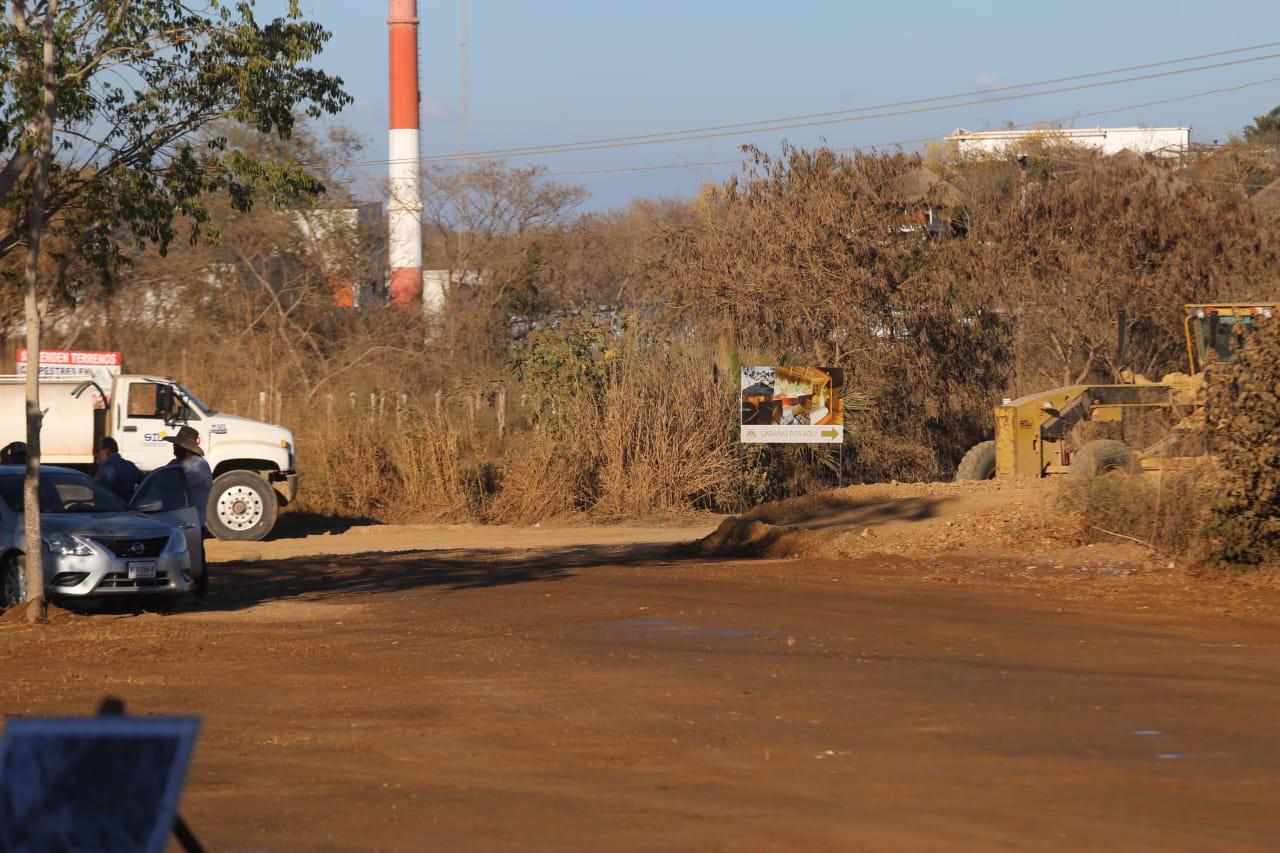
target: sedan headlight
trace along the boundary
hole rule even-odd
[[[66,556],[91,556],[93,551],[87,543],[75,536],[59,532],[54,532],[44,538],[45,545],[51,553]]]
[[[171,553],[180,554],[184,554],[188,552],[188,545],[186,537],[181,531],[175,531],[171,534],[168,549]]]

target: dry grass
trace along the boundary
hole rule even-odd
[[[709,508],[715,496],[735,477],[734,389],[714,376],[709,364],[694,355],[664,345],[648,346],[636,338],[625,341],[599,394],[581,396],[551,424],[546,424],[531,436],[526,450],[508,466],[500,488],[489,506],[487,515],[494,521],[527,523],[581,512],[601,521],[684,514],[695,508]]]
[[[400,423],[367,410],[308,420],[299,430],[300,465],[306,472],[306,487],[302,492],[302,508],[322,514],[367,517],[383,521],[415,520],[456,522],[473,520],[479,516],[482,494],[480,473],[459,432],[441,420],[415,412],[402,415]]]
[[[500,488],[486,506],[486,519],[501,523],[536,523],[553,518],[564,518],[583,512],[584,502],[594,491],[588,462],[576,455],[577,444],[567,445],[545,432],[529,435],[525,451],[505,466]]]
[[[1213,463],[1207,462],[1194,467],[1134,476],[1109,474],[1097,477],[1066,477],[1061,483],[1059,497],[1062,507],[1080,517],[1082,530],[1092,541],[1136,540],[1164,554],[1200,560],[1203,556],[1204,537],[1211,491],[1208,484],[1216,479],[1203,470]]]

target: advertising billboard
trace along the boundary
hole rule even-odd
[[[46,378],[74,378],[99,379],[104,376],[112,376],[121,374],[122,354],[118,352],[65,351],[59,350],[41,350],[39,362],[39,376]],[[28,354],[26,349],[18,349],[16,360],[17,374],[25,375],[28,368]]]
[[[842,444],[844,429],[843,393],[844,389],[844,372],[842,368],[824,367],[785,367],[756,366],[741,368],[741,414],[740,441],[748,443]]]

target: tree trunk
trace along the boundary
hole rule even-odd
[[[52,145],[56,79],[56,58],[52,24],[57,11],[57,0],[50,0],[43,19],[43,110],[39,124],[38,150],[31,182],[27,213],[28,225],[28,248],[25,268],[24,303],[27,354],[26,403],[27,460],[24,493],[25,584],[28,603],[27,621],[44,620],[46,613],[44,594],[43,548],[39,502],[40,439],[43,414],[40,408],[39,379],[41,336],[41,320],[38,301],[38,279],[41,244],[45,228],[45,209]]]

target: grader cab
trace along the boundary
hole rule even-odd
[[[1117,384],[1086,384],[1066,386],[1010,400],[995,407],[995,439],[977,444],[964,455],[957,469],[957,480],[976,480],[1018,477],[1039,477],[1067,473],[1095,475],[1109,471],[1155,470],[1178,465],[1179,456],[1170,453],[1167,437],[1138,452],[1120,438],[1098,438],[1081,443],[1076,439],[1086,422],[1124,425],[1126,416],[1158,410],[1181,414],[1174,429],[1188,430],[1203,419],[1202,388],[1207,363],[1234,360],[1238,344],[1256,318],[1269,318],[1280,309],[1280,303],[1216,303],[1185,306],[1184,326],[1189,372],[1168,374],[1156,383],[1124,369]]]

